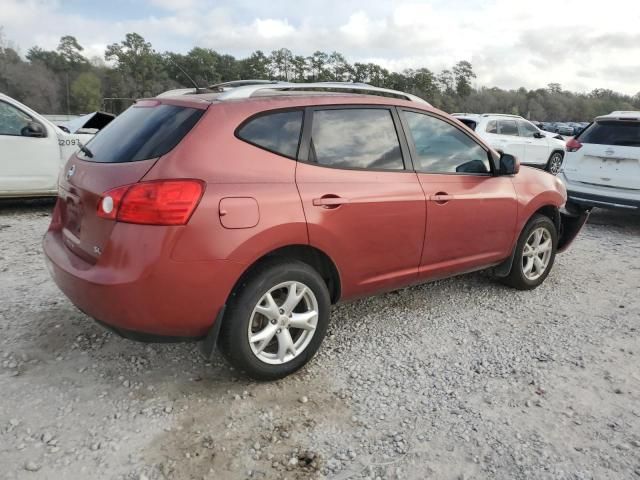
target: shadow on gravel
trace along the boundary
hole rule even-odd
[[[588,225],[609,226],[619,228],[634,234],[640,234],[640,214],[636,213],[630,213],[622,211],[599,209],[597,208],[592,211],[588,221]]]
[[[7,214],[15,214],[40,211],[47,212],[51,212],[55,204],[56,198],[52,197],[47,198],[21,199],[0,199],[0,215]]]

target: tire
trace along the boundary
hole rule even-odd
[[[222,353],[234,367],[255,379],[264,381],[280,379],[298,370],[310,360],[319,348],[328,327],[331,301],[326,283],[312,267],[300,261],[281,260],[267,263],[259,267],[240,284],[230,299],[221,329],[219,344]],[[250,337],[257,339],[251,343]]]
[[[552,153],[545,168],[546,171],[554,175],[556,175],[559,173],[562,166],[564,156],[562,152],[556,152],[558,151]]]
[[[527,223],[518,240],[512,265],[509,274],[505,277],[500,279],[504,284],[520,290],[531,290],[543,283],[553,266],[555,258],[558,240],[556,227],[548,217],[537,214]],[[531,244],[535,243],[534,232],[544,232],[538,245],[543,245],[548,239],[550,243],[550,250],[539,250],[540,253],[529,253],[525,254],[525,249],[531,252]],[[544,268],[540,273],[540,264],[544,264]],[[539,262],[535,261],[534,257],[538,257]]]

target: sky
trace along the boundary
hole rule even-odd
[[[268,54],[271,50],[285,47],[297,54],[308,55],[317,50],[342,52],[349,61],[376,62],[391,70],[425,67],[437,72],[462,60],[470,60],[477,75],[476,86],[541,88],[552,82],[561,84],[566,89],[583,92],[599,87],[634,95],[640,91],[640,0],[426,0],[420,1],[286,0],[0,0],[0,23],[5,39],[17,45],[23,55],[33,45],[54,49],[62,35],[74,35],[84,47],[87,57],[102,56],[107,45],[121,41],[128,32],[139,32],[158,51],[173,51],[185,53],[197,45],[241,57],[259,49]]]

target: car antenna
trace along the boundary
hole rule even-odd
[[[169,58],[169,59],[185,76],[193,85],[195,89],[195,94],[204,93],[205,89],[198,86],[197,84],[189,74],[176,62],[173,59]]]

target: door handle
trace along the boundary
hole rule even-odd
[[[448,203],[451,200],[455,198],[455,196],[454,195],[450,195],[445,192],[438,192],[435,194],[430,196],[429,199],[440,205]]]
[[[320,198],[316,198],[312,200],[313,206],[319,206],[328,209],[334,209],[344,204],[349,203],[349,199],[342,198],[336,195],[325,195]]]

